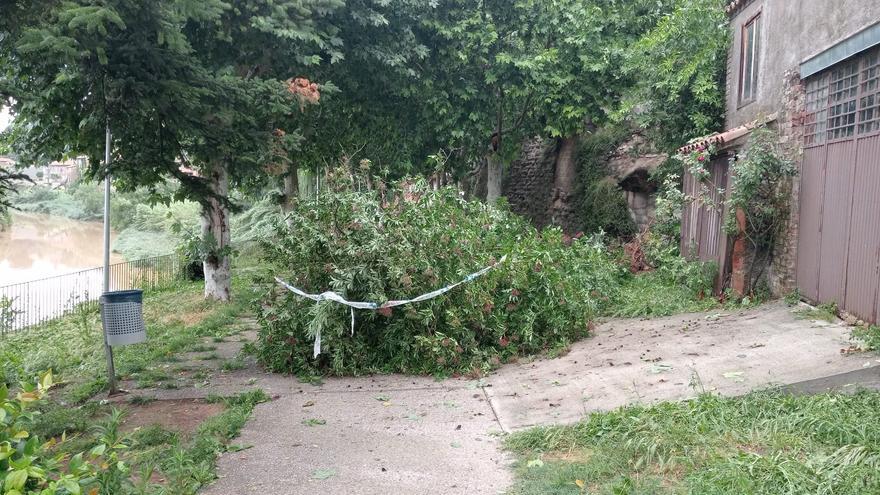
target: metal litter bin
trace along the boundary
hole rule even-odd
[[[100,299],[100,304],[103,329],[109,346],[122,346],[143,342],[147,339],[142,310],[143,290],[125,290],[104,293]]]

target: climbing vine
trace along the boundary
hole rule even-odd
[[[728,201],[728,214],[725,227],[730,234],[741,234],[750,244],[756,256],[766,256],[767,264],[772,258],[774,249],[782,234],[789,214],[791,177],[797,174],[796,165],[781,152],[777,133],[766,127],[761,127],[752,131],[745,151],[733,164],[733,177]],[[743,225],[738,225],[736,212],[741,212],[744,219]],[[752,263],[760,268],[766,264]]]
[[[726,210],[725,229],[729,235],[739,235],[749,242],[750,290],[752,290],[771,260],[788,218],[790,199],[790,180],[797,172],[795,164],[787,158],[780,148],[778,133],[764,126],[753,129],[743,152],[731,162],[731,183],[727,192],[719,188],[716,197],[727,198],[721,202],[713,201],[710,191],[717,186],[712,183],[707,165],[717,153],[716,145],[702,145],[687,153],[681,153],[676,157],[686,171],[699,181],[699,186],[695,194],[686,194],[681,187],[681,177],[677,174],[666,175],[657,202],[657,217],[660,227],[674,223],[676,233],[680,233],[679,229],[682,212],[686,206],[695,201],[700,205],[720,211]],[[742,218],[742,223],[737,220],[738,211]]]

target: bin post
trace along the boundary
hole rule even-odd
[[[111,139],[111,134],[109,122],[106,124],[105,141],[105,165],[104,196],[103,229],[103,294],[110,291],[110,207],[111,179],[110,173]],[[107,364],[109,394],[112,396],[118,393],[112,347],[109,345],[106,332],[107,331],[103,331],[104,347]]]

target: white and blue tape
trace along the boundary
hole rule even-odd
[[[365,309],[374,310],[399,306],[428,300],[439,296],[465,283],[470,282],[482,276],[505,261],[507,257],[506,254],[497,262],[478,271],[468,275],[461,281],[411,299],[401,300],[394,300],[383,303],[349,301],[339,294],[332,291],[327,291],[320,294],[310,294],[290,285],[278,277],[274,277],[278,283],[295,294],[312,300],[316,302],[331,301],[351,307],[351,331],[354,336],[355,322],[354,309]],[[321,354],[321,334],[320,330],[315,334],[314,351],[314,358]]]

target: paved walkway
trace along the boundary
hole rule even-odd
[[[841,353],[849,346],[849,327],[797,319],[786,305],[774,304],[743,312],[687,315],[651,320],[617,320],[598,326],[595,337],[576,344],[563,358],[508,365],[480,382],[394,376],[330,379],[320,386],[305,385],[290,377],[260,373],[254,367],[230,374],[212,387],[223,390],[247,385],[263,389],[275,399],[258,407],[236,443],[250,448],[220,456],[218,481],[201,492],[208,495],[245,494],[289,495],[354,493],[370,495],[487,494],[503,493],[511,482],[510,459],[500,450],[500,433],[539,424],[575,422],[590,411],[616,408],[624,404],[688,398],[703,390],[736,395],[757,388],[810,381],[805,390],[816,390],[826,386],[846,387],[845,378],[828,380],[829,375],[878,382],[880,364],[874,355]]]

